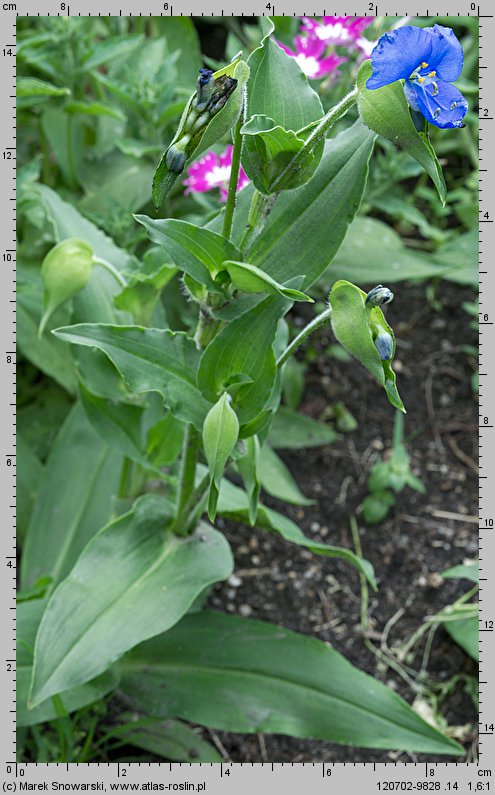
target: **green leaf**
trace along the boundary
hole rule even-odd
[[[479,269],[478,265],[479,255],[479,239],[478,228],[457,236],[450,241],[439,247],[432,257],[436,262],[447,269],[442,274],[444,278],[459,284],[472,286],[478,291],[479,283]]]
[[[366,294],[357,287],[349,282],[342,280],[333,285],[329,298],[332,309],[331,322],[335,336],[345,349],[361,362],[385,389],[390,403],[395,407],[406,412],[396,387],[395,376],[391,368],[391,362],[395,354],[395,340],[392,329],[387,325],[380,307],[373,307],[370,311],[365,305]],[[382,360],[375,344],[375,335],[382,333],[391,338],[391,356],[386,360]]]
[[[179,456],[182,446],[184,431],[184,424],[177,420],[171,413],[167,413],[167,415],[161,419],[149,429],[147,437],[146,448],[146,455],[151,463],[157,467],[169,465],[175,462]]]
[[[121,457],[105,444],[89,423],[80,405],[76,403],[62,426],[46,463],[27,531],[21,566],[21,581],[23,590],[29,588],[41,577],[49,575],[57,582],[69,572],[85,545],[110,518],[113,498],[117,491]]]
[[[36,634],[41,618],[46,607],[46,599],[37,599],[17,604],[16,613],[16,723],[17,727],[34,725],[57,719],[58,715],[52,700],[48,699],[33,709],[29,709],[27,702],[32,673],[33,655]],[[110,670],[82,686],[68,690],[60,695],[65,710],[70,713],[102,699],[106,694],[114,689],[118,682],[118,676],[114,670]]]
[[[479,564],[473,562],[455,566],[441,572],[441,576],[445,578],[452,578],[467,579],[474,583],[479,583]]]
[[[204,129],[191,136],[190,130],[186,132],[185,128],[188,117],[196,97],[196,91],[190,98],[185,108],[174,138],[163,154],[155,172],[153,180],[152,195],[154,206],[158,210],[180,174],[194,159],[220,141],[235,124],[240,115],[244,100],[244,90],[249,74],[249,68],[244,61],[236,61],[213,75],[215,79],[222,74],[227,74],[237,80],[237,85],[233,92],[222,109],[217,112],[209,121]],[[179,172],[170,172],[166,162],[168,150],[183,141],[185,134],[188,140],[187,145],[182,150],[187,158]]]
[[[207,399],[213,402],[233,383],[241,384],[235,396],[234,407],[240,423],[244,424],[258,415],[269,398],[274,384],[276,373],[275,357],[272,348],[278,322],[288,308],[288,302],[282,298],[269,296],[250,310],[228,324],[212,341],[203,353],[198,370],[198,385]]]
[[[265,443],[261,449],[260,458],[259,474],[262,487],[270,495],[286,502],[296,505],[309,505],[314,504],[314,500],[306,498],[301,492],[297,484],[289,470],[284,463],[268,445]]]
[[[286,130],[296,131],[321,118],[324,112],[319,96],[310,86],[306,77],[295,60],[288,55],[270,36],[274,28],[270,20],[270,27],[261,44],[249,57],[248,64],[251,71],[247,89],[247,118],[260,114],[265,115]]]
[[[177,70],[177,85],[188,91],[197,78],[199,68],[202,66],[202,61],[200,45],[198,35],[192,19],[178,16],[170,16],[164,17],[154,16],[152,20],[153,27],[157,29],[159,35],[166,40],[168,51],[178,56],[174,63]]]
[[[78,211],[73,205],[63,200],[55,191],[44,185],[38,185],[37,190],[46,209],[50,221],[53,226],[56,240],[59,241],[74,237],[83,240],[92,247],[96,257],[109,261],[117,270],[125,272],[134,268],[136,261],[134,257],[123,249],[118,247],[112,239],[82,215]],[[97,286],[95,293],[102,290],[103,285],[111,285],[115,293],[120,289],[114,278],[106,271],[99,269],[94,275]],[[96,300],[96,294],[92,300]],[[105,288],[105,293],[109,292]]]
[[[118,108],[98,102],[93,102],[73,101],[66,104],[64,108],[65,113],[95,116],[105,116],[117,119],[118,120],[125,120],[125,115]]]
[[[70,118],[62,108],[47,108],[43,113],[41,120],[42,129],[51,150],[56,159],[66,183],[70,188],[75,189],[80,184],[81,174],[83,165],[82,154],[84,148],[83,143],[83,129],[80,120]]]
[[[136,272],[119,294],[114,297],[114,304],[117,308],[130,313],[137,325],[148,326],[152,325],[153,314],[162,290],[177,272],[174,266],[167,264],[161,264],[150,273]]]
[[[218,292],[219,288],[213,280],[222,267],[223,260],[239,257],[240,253],[234,244],[221,235],[204,228],[183,221],[171,219],[160,219],[156,220],[138,214],[135,219],[144,226],[150,238],[153,242],[162,246],[167,254],[179,269],[186,272],[197,281],[207,286],[209,290]]]
[[[330,427],[311,418],[283,406],[275,414],[269,434],[268,441],[271,447],[277,449],[301,449],[322,446],[335,442],[340,436]]]
[[[165,529],[173,509],[164,500],[153,495],[146,495],[138,500],[131,511],[105,527],[86,547],[69,575],[54,592],[45,611],[36,640],[32,685],[30,700],[35,706],[50,696],[88,681],[107,669],[127,651],[138,643],[170,628],[181,618],[196,598],[206,587],[229,576],[233,567],[232,555],[225,537],[209,526],[202,526],[190,537],[180,538]]]
[[[146,751],[154,756],[158,756],[172,761],[202,763],[218,763],[223,761],[223,757],[193,729],[180,721],[169,718],[162,721],[155,718],[146,717],[137,720],[135,713],[129,714],[123,714],[118,718],[129,721],[122,726],[114,726],[105,736],[120,739],[122,745],[131,745]]]
[[[387,284],[410,279],[447,278],[454,277],[456,270],[446,261],[444,266],[431,255],[425,252],[418,253],[404,245],[399,235],[389,226],[381,221],[367,217],[356,217],[352,223],[342,245],[336,255],[331,269],[323,278],[333,281],[344,279],[357,283],[374,285],[381,282]]]
[[[148,460],[144,452],[141,434],[143,407],[124,403],[117,403],[95,395],[81,382],[80,387],[81,402],[87,417],[96,432],[112,449],[117,451],[146,469],[155,469]],[[155,473],[160,474],[157,468]]]
[[[86,164],[81,180],[84,186],[86,194],[78,205],[82,212],[105,218],[110,214],[116,218],[125,218],[119,212],[120,208],[128,213],[136,212],[150,201],[151,179],[153,171],[151,164],[147,161],[137,162],[135,158],[118,152],[113,152],[103,159],[96,159],[90,163]],[[111,136],[112,143],[118,135],[118,131],[112,131]],[[100,128],[103,128],[102,121],[100,118]]]
[[[16,92],[18,98],[29,97],[51,97],[66,96],[71,94],[70,88],[64,88],[58,87],[50,83],[36,78],[28,77],[17,77]]]
[[[39,328],[43,312],[42,289],[40,270],[39,266],[29,266],[18,258],[17,264],[17,340],[20,350],[27,360],[31,362],[41,371],[54,379],[70,393],[75,393],[77,384],[74,362],[69,347],[58,340],[51,334],[45,333],[44,337],[39,338]],[[60,322],[68,322],[69,318],[67,311],[65,307],[51,319],[56,324]],[[48,327],[52,326],[49,321]]]
[[[370,129],[395,143],[398,147],[407,151],[414,159],[418,161],[433,180],[442,204],[445,205],[446,197],[446,186],[441,167],[428,137],[427,133],[418,133],[412,120],[410,110],[405,97],[403,86],[401,80],[378,89],[370,90],[366,89],[366,82],[372,74],[372,66],[371,61],[367,59],[360,67],[357,78],[358,98],[358,107],[362,120]]]
[[[215,518],[220,484],[226,464],[238,439],[239,429],[239,422],[236,414],[231,405],[231,396],[225,391],[217,402],[209,411],[204,421],[202,436],[204,449],[210,473],[210,486],[208,508],[209,519],[213,522]]]
[[[89,53],[84,62],[84,67],[85,71],[92,71],[103,64],[107,64],[116,59],[126,56],[143,43],[143,36],[112,35],[112,36],[104,40],[97,42]]]
[[[167,407],[180,419],[193,424],[200,431],[210,406],[196,387],[196,375],[200,355],[193,342],[185,333],[159,329],[147,329],[136,326],[117,326],[101,324],[80,324],[58,329],[54,332],[57,337],[73,344],[96,348],[104,353],[113,363],[131,391],[138,393],[155,391],[161,394]]]
[[[235,286],[241,291],[249,293],[260,293],[279,294],[290,300],[295,301],[313,302],[312,298],[297,290],[285,287],[277,282],[271,277],[256,266],[241,262],[229,261],[223,262],[223,267],[228,273]]]
[[[18,432],[16,438],[16,489],[17,493],[16,506],[16,534],[17,542],[21,545],[28,527],[31,513],[36,497],[43,471],[43,467],[39,459],[20,433]]]
[[[250,262],[279,282],[285,284],[296,276],[304,275],[304,282],[297,287],[305,290],[319,278],[333,259],[360,204],[367,177],[368,163],[373,148],[375,136],[359,121],[354,125],[326,143],[321,163],[313,178],[294,193],[282,192],[269,215],[265,227],[250,249],[248,257]],[[234,238],[237,243],[244,233],[253,189],[249,185],[239,193],[234,221]],[[208,224],[211,229],[221,230],[222,217]]]
[[[245,439],[243,443],[243,453],[236,460],[237,467],[242,478],[244,487],[248,498],[249,524],[254,526],[258,509],[259,496],[261,487],[259,475],[260,444],[257,435],[252,435]]]
[[[329,557],[341,558],[355,567],[360,573],[364,575],[374,590],[376,590],[376,582],[373,568],[370,562],[347,549],[316,542],[306,537],[297,525],[285,516],[260,504],[255,523],[257,527],[280,534],[286,540],[308,549],[314,553]],[[249,512],[246,493],[225,479],[222,480],[218,505],[218,513],[243,523],[247,522],[249,518]]]
[[[324,144],[323,139],[318,145],[316,151],[309,151],[296,173],[283,178],[282,177],[293,158],[305,145],[305,135],[283,128],[266,115],[256,114],[240,129],[243,136],[242,164],[248,176],[258,190],[265,194],[298,188],[309,180],[314,174],[323,154]]]
[[[468,618],[460,618],[456,620],[450,620],[443,623],[443,627],[453,639],[475,662],[479,662],[479,616],[475,616]]]
[[[266,732],[318,739],[356,746],[459,756],[463,753],[462,747],[422,720],[393,690],[352,666],[344,657],[324,643],[271,624],[208,611],[187,617],[171,631],[133,651],[124,661],[122,691],[138,705],[156,715],[171,714],[221,730],[237,732]]]

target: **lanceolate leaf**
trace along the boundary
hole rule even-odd
[[[152,219],[142,215],[137,215],[135,219],[145,227],[151,240],[162,246],[178,268],[188,274],[201,283],[206,285],[212,291],[220,291],[213,280],[226,259],[235,259],[239,257],[240,253],[234,244],[221,235],[204,228],[183,221],[171,219]]]
[[[464,749],[424,721],[391,689],[351,665],[344,657],[321,641],[300,635],[275,625],[208,611],[188,616],[169,632],[141,646],[128,655],[124,663],[122,687],[125,694],[138,706],[156,715],[171,714],[224,731],[281,733],[299,737],[316,738],[356,746],[459,756]]]
[[[151,391],[160,393],[171,412],[180,419],[194,424],[197,429],[201,430],[209,405],[197,388],[195,381],[199,355],[192,340],[184,333],[158,329],[147,329],[136,326],[116,326],[101,324],[80,324],[59,329],[55,332],[57,337],[73,344],[96,348],[104,352],[117,368],[129,388],[136,393]]]
[[[80,405],[76,404],[62,426],[47,461],[39,484],[37,498],[33,508],[23,551],[21,573],[22,588],[27,589],[33,586],[40,577],[49,576],[57,582],[67,575],[85,545],[106,523],[111,515],[112,501],[117,491],[121,459],[119,453],[111,450],[90,425]]]
[[[39,624],[47,603],[47,599],[36,599],[18,604],[16,610],[16,639],[17,643],[16,662],[16,726],[30,726],[48,721],[54,720],[58,717],[56,709],[51,699],[44,702],[34,709],[29,709],[27,702],[32,673],[33,655],[35,639]],[[85,684],[64,692],[61,696],[63,707],[69,713],[100,699],[117,686],[118,678],[115,670],[109,670],[100,676]]]
[[[122,726],[114,726],[109,733],[111,737],[119,739],[122,745],[132,745],[154,755],[170,760],[182,762],[207,763],[218,763],[223,761],[223,757],[192,728],[180,721],[172,719],[158,720],[154,718],[147,717],[137,720],[135,713],[119,715],[120,719],[126,721]]]
[[[236,414],[231,405],[231,397],[226,391],[211,409],[205,419],[203,430],[203,445],[210,472],[210,488],[208,510],[210,521],[214,521],[216,513],[219,489],[225,466],[237,441],[239,432],[239,424]]]
[[[268,494],[286,502],[297,505],[307,505],[314,504],[314,500],[306,498],[301,492],[291,473],[285,464],[268,444],[264,444],[261,449],[259,473],[262,487]]]
[[[322,446],[335,442],[340,436],[330,427],[307,416],[282,405],[275,413],[268,437],[268,441],[271,447],[277,449],[301,449]]]
[[[329,557],[341,558],[352,565],[365,576],[372,587],[376,590],[376,582],[373,568],[370,562],[347,549],[316,542],[306,537],[297,525],[288,518],[278,512],[259,504],[255,524],[256,526],[279,534],[286,540],[304,547],[317,554]],[[217,512],[239,522],[247,523],[250,519],[246,493],[225,479],[222,480]]]
[[[88,418],[98,435],[114,449],[144,467],[153,468],[144,454],[141,433],[143,407],[122,403],[113,402],[92,394],[84,385],[80,384],[81,401]]]
[[[224,536],[208,526],[201,526],[193,535],[181,539],[165,529],[173,510],[163,499],[150,495],[140,498],[132,510],[103,529],[84,550],[71,573],[54,593],[44,614],[36,640],[32,685],[30,701],[35,706],[50,696],[88,681],[104,671],[128,650],[141,641],[167,630],[181,618],[198,595],[210,584],[228,577],[232,570],[232,555]]]
[[[228,273],[233,283],[239,290],[249,293],[261,293],[278,294],[290,300],[296,301],[313,302],[313,299],[301,292],[291,288],[285,287],[277,282],[271,277],[255,266],[243,262],[227,261],[223,263],[223,267]]]
[[[443,204],[446,200],[446,187],[441,167],[426,133],[419,134],[414,125],[401,80],[378,89],[370,90],[366,89],[366,83],[372,72],[371,60],[366,60],[360,68],[357,76],[358,98],[358,106],[361,117],[366,125],[372,130],[388,139],[407,152],[422,165],[433,181]]]
[[[232,384],[244,381],[236,393],[233,405],[240,423],[244,424],[258,415],[270,396],[276,376],[275,357],[272,348],[278,321],[289,307],[289,302],[281,297],[269,296],[252,309],[228,324],[224,330],[219,333],[209,345],[202,356],[198,372],[198,384],[205,396],[213,402]]]

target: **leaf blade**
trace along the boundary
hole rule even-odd
[[[106,526],[85,549],[70,574],[53,594],[43,617],[36,641],[30,701],[36,705],[50,696],[88,681],[104,671],[129,649],[141,641],[166,630],[181,618],[199,593],[212,583],[229,576],[232,569],[232,556],[225,538],[212,528],[204,526],[188,538],[180,538],[165,530],[165,524],[172,515],[172,508],[163,500],[150,494],[138,499],[133,510]],[[61,638],[60,625],[66,628]],[[91,593],[91,599],[83,598],[86,593]],[[107,576],[110,569],[115,574],[111,577]]]

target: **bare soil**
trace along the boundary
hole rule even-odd
[[[364,556],[373,563],[379,584],[379,592],[370,595],[368,637],[377,649],[383,641],[392,649],[407,640],[428,616],[455,600],[470,587],[466,580],[443,580],[438,572],[478,556],[478,434],[477,395],[472,391],[471,379],[476,363],[464,350],[466,345],[477,345],[477,336],[461,303],[472,300],[471,290],[443,282],[436,295],[441,307],[428,304],[424,285],[402,285],[386,316],[398,336],[396,368],[400,391],[407,409],[405,433],[413,470],[428,488],[424,495],[407,488],[398,495],[396,505],[383,523],[366,526],[358,509],[367,492],[366,481],[377,455],[386,455],[391,443],[394,415],[385,395],[357,362],[343,363],[323,353],[332,341],[330,332],[321,333],[309,343],[318,353],[308,370],[301,412],[318,419],[330,403],[342,400],[358,421],[358,429],[331,445],[310,450],[280,451],[305,496],[318,500],[311,508],[288,507],[266,496],[265,502],[289,515],[307,535],[319,541],[353,548],[349,517],[356,514]],[[355,665],[396,689],[410,704],[416,698],[411,686],[366,647],[360,623],[361,597],[359,579],[354,570],[342,562],[318,556],[281,540],[273,534],[230,524],[224,528],[236,557],[237,588],[226,582],[216,587],[209,601],[210,607],[283,625],[329,643]],[[280,736],[209,733],[231,762],[387,761],[428,757],[347,747]],[[435,634],[427,665],[429,683],[436,688],[461,673],[477,676],[476,666],[441,627]],[[460,682],[440,704],[440,712],[450,726],[463,726],[467,760],[473,759],[477,714],[470,697]],[[410,665],[419,670],[424,642]]]

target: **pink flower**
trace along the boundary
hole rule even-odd
[[[378,41],[371,41],[363,37],[357,38],[355,43],[361,52],[360,56],[358,60],[360,62],[367,59],[371,57],[372,52]]]
[[[363,31],[375,17],[344,17],[324,16],[321,22],[313,18],[303,17],[303,29],[327,45],[348,45],[354,43],[361,35]]]
[[[188,194],[194,192],[207,192],[218,187],[220,188],[220,197],[222,201],[226,201],[228,193],[228,185],[231,173],[233,146],[230,144],[220,156],[213,152],[208,152],[204,157],[190,166],[187,170],[188,178],[183,182],[187,187],[185,193]],[[242,167],[240,167],[237,189],[238,192],[250,182]]]
[[[309,79],[316,79],[325,76],[338,69],[339,65],[348,59],[337,55],[333,53],[326,57],[321,57],[326,49],[327,43],[312,36],[307,38],[297,35],[294,41],[295,47],[295,52],[285,45],[277,41],[279,45],[290,57],[294,58],[299,65],[301,69]]]

